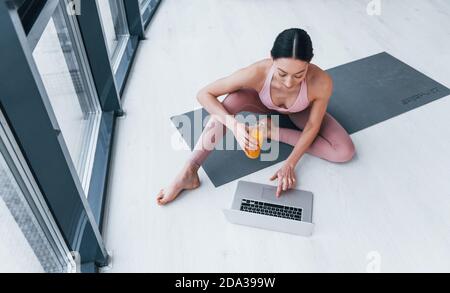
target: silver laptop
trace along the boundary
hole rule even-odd
[[[231,223],[282,232],[305,236],[311,236],[313,231],[314,225],[312,222],[313,200],[313,195],[311,192],[298,190],[294,189],[282,192],[281,198],[276,198],[276,191],[277,187],[269,185],[262,184],[244,181],[239,181],[235,193],[231,209],[227,209],[223,210],[226,218]]]

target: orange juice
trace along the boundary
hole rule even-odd
[[[258,146],[256,150],[253,150],[245,149],[245,153],[249,159],[256,159],[260,156],[261,148],[261,147],[263,143],[263,137],[262,132],[257,128],[255,128],[250,131],[250,135],[258,141]]]

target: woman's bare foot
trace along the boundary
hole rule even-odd
[[[178,195],[184,190],[190,190],[198,188],[200,185],[200,181],[197,172],[199,168],[196,164],[193,164],[188,162],[177,176],[170,186],[165,189],[161,189],[157,196],[157,203],[160,205],[165,205],[175,200]]]

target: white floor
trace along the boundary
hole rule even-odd
[[[114,254],[111,272],[364,272],[376,270],[383,272],[450,272],[450,97],[445,98],[360,132],[353,135],[358,154],[354,161],[345,165],[335,165],[307,155],[302,160],[298,168],[299,188],[313,191],[315,195],[314,220],[316,227],[314,237],[306,238],[232,225],[225,221],[220,209],[229,208],[236,181],[215,189],[202,169],[199,174],[203,184],[199,189],[185,193],[171,205],[161,208],[154,203],[157,192],[171,181],[189,155],[189,151],[174,151],[171,146],[171,140],[176,132],[168,117],[200,107],[194,96],[201,87],[255,61],[268,57],[275,38],[284,29],[294,27],[305,28],[313,38],[316,56],[313,62],[325,69],[381,52],[386,51],[450,88],[450,2],[444,0],[382,1],[381,16],[369,16],[366,11],[367,0],[312,1],[228,0],[163,0],[147,32],[148,40],[141,43],[122,104],[128,115],[118,121],[105,224],[106,247]],[[280,165],[276,165],[241,179],[270,184],[269,178]]]

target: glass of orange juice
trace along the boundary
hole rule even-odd
[[[244,151],[248,158],[252,159],[256,159],[260,156],[262,144],[263,144],[263,132],[259,129],[259,125],[257,128],[253,128],[249,133],[251,137],[255,138],[258,142],[257,150],[256,148],[255,150],[245,149]]]

